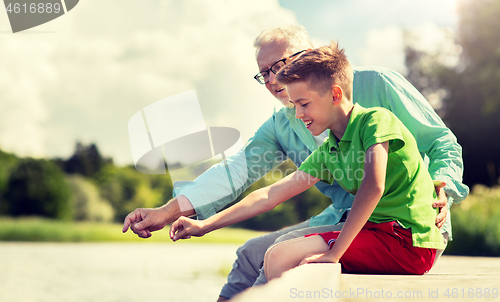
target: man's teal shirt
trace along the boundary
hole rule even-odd
[[[193,205],[199,219],[205,219],[213,215],[235,199],[250,186],[289,157],[297,167],[318,147],[313,137],[302,121],[295,117],[295,108],[282,108],[271,116],[258,130],[237,155],[227,158],[227,165],[216,164],[192,182],[183,182],[178,194],[186,196]],[[426,100],[401,74],[389,69],[377,67],[354,68],[353,101],[366,108],[383,107],[394,113],[415,137],[421,157],[428,159],[428,169],[433,180],[441,180],[447,184],[444,189],[448,196],[448,206],[461,201],[467,197],[470,189],[462,183],[463,166],[462,157],[462,149],[453,133],[445,125]],[[315,186],[333,201],[322,213],[310,219],[310,226],[337,224],[344,213],[351,207],[354,196],[348,193],[335,182],[330,185],[319,181]],[[451,239],[451,218],[449,213],[441,232],[448,232]],[[241,163],[241,158],[246,158],[246,165]],[[227,177],[232,178],[228,186]],[[228,165],[231,173],[226,170]],[[176,182],[173,187],[179,186]]]

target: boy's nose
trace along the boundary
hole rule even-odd
[[[301,119],[303,116],[304,115],[301,109],[300,110],[300,106],[295,106],[296,114],[295,113],[296,118]]]

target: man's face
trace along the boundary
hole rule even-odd
[[[286,44],[281,41],[276,42],[274,41],[263,45],[259,50],[257,57],[257,62],[260,72],[266,71],[277,61],[287,57],[291,55],[286,49]],[[269,79],[268,83],[265,84],[267,89],[271,92],[271,94],[275,97],[280,101],[287,107],[294,107],[289,101],[289,97],[284,85],[278,84],[276,81],[276,75],[270,71]]]
[[[287,90],[289,94],[291,102],[295,105],[296,111],[296,118],[300,119],[305,123],[306,127],[312,134],[316,136],[324,132],[327,128],[331,128],[337,121],[333,103],[333,96],[331,92],[328,92],[321,96],[316,90],[309,89],[309,85],[305,82],[301,81],[297,81],[286,85]]]

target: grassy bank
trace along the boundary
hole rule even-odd
[[[489,188],[481,185],[477,185],[472,188],[472,192],[467,199],[457,205],[453,205],[451,209],[452,215],[452,228],[454,240],[449,243],[444,253],[455,255],[482,256],[500,256],[500,187]]]
[[[162,243],[168,243],[172,242],[168,235],[168,226],[163,230],[153,233],[153,237],[146,239],[142,239],[138,237],[130,231],[123,234],[121,224],[86,222],[77,223],[73,222],[64,222],[39,218],[22,218],[16,219],[4,217],[0,217],[0,241],[65,242],[139,242]],[[225,228],[208,234],[203,237],[179,241],[185,243],[233,243],[240,244],[251,238],[264,234],[260,232],[239,229]]]

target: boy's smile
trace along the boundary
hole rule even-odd
[[[313,121],[311,120],[312,121],[304,120],[303,121],[305,124],[307,129],[309,129],[311,126]]]
[[[296,110],[296,118],[301,119],[304,123],[307,129],[315,136],[319,135],[329,128],[340,140],[346,129],[352,107],[352,102],[344,100],[342,88],[334,84],[332,88],[322,95],[317,91],[310,88],[308,83],[303,81],[298,81],[286,85],[286,89],[291,101],[294,105]]]
[[[291,101],[295,106],[296,110],[296,117],[302,120],[309,131],[314,135],[319,135],[332,125],[335,120],[334,118],[333,101],[331,97],[331,93],[327,92],[322,97],[317,91],[309,89],[308,84],[305,82],[299,81],[286,85],[286,88],[290,97]]]

